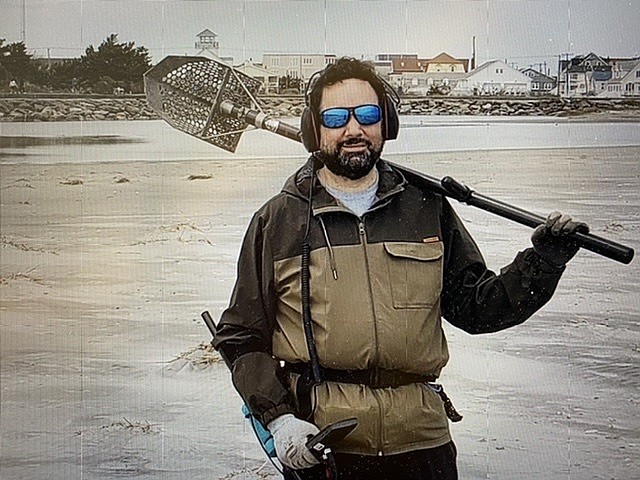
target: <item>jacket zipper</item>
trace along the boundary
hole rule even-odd
[[[376,363],[379,352],[378,347],[377,317],[373,301],[373,291],[371,283],[369,259],[368,257],[366,232],[363,218],[359,220],[358,228],[359,230],[360,239],[364,250],[365,266],[370,300],[371,298],[371,304],[373,323],[374,349],[374,363]],[[379,444],[377,449],[378,451],[378,456],[383,455],[382,449],[383,441],[383,428],[384,414],[381,400],[375,389],[370,389],[378,404],[378,409],[380,413],[379,420],[379,429],[378,434]]]
[[[371,300],[372,317],[374,321],[373,327],[374,339],[374,344],[375,348],[373,361],[377,361],[378,353],[378,341],[376,317],[376,313],[373,298],[373,291],[371,283],[371,275],[367,247],[367,241],[365,228],[363,219],[359,219],[359,223],[358,226],[361,244],[364,251],[365,267],[367,278],[367,282],[369,293],[369,297]]]

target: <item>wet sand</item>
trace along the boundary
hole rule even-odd
[[[226,367],[198,345],[208,341],[208,333],[198,314],[206,308],[217,318],[228,301],[235,276],[235,261],[246,225],[253,211],[277,191],[302,159],[258,161],[141,162],[52,165],[0,164],[1,242],[0,286],[1,478],[14,479],[128,478],[147,479],[250,479],[275,477],[242,417]],[[452,360],[441,378],[464,420],[451,428],[458,447],[461,479],[640,479],[640,325],[639,261],[623,265],[582,250],[569,267],[553,300],[526,324],[495,334],[473,337],[447,325]],[[639,249],[640,245],[640,147],[615,148],[444,153],[398,156],[391,159],[439,177],[448,173],[484,193],[542,214],[558,208],[589,223],[593,232]],[[529,243],[530,229],[456,203],[492,268],[498,269]]]

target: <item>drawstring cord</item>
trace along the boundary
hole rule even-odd
[[[329,253],[330,268],[331,268],[334,280],[338,280],[338,276],[335,259],[333,248],[332,244],[331,244],[325,224],[321,215],[319,218],[323,233],[324,237]]]

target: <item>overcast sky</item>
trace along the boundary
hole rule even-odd
[[[9,42],[21,41],[25,35],[27,48],[38,56],[65,57],[80,56],[88,45],[98,46],[110,33],[117,33],[120,41],[131,41],[148,48],[155,63],[170,54],[196,54],[195,46],[196,34],[207,28],[218,34],[221,56],[232,56],[236,65],[249,58],[260,62],[264,53],[324,53],[371,58],[378,53],[416,53],[423,57],[432,57],[444,51],[456,57],[469,58],[472,54],[472,37],[476,37],[477,64],[494,59],[505,59],[522,67],[544,62],[555,71],[559,53],[583,54],[591,52],[610,57],[631,57],[640,55],[640,0],[379,0],[357,1],[333,0],[46,0],[0,0],[0,37]]]

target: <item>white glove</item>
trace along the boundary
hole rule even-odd
[[[293,469],[300,469],[309,468],[320,463],[306,446],[309,437],[316,434],[320,431],[315,425],[297,418],[292,414],[284,414],[271,421],[267,426],[273,438],[277,456],[281,463]]]

